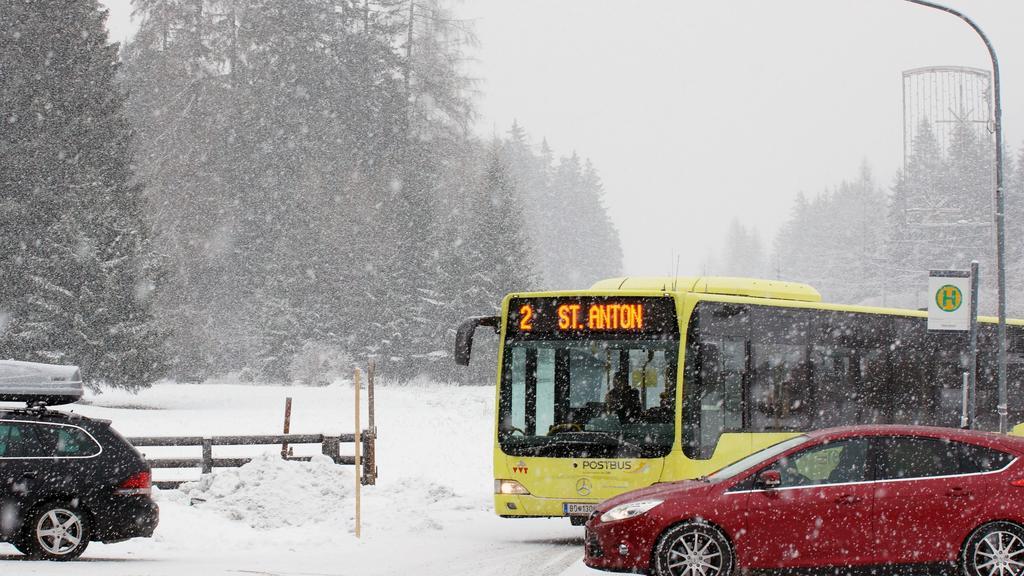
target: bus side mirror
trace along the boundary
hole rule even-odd
[[[781,485],[781,472],[777,470],[764,470],[758,474],[755,483],[760,488],[766,489],[768,490],[773,489]]]
[[[476,317],[471,317],[463,321],[458,327],[455,340],[454,358],[457,365],[468,366],[470,361],[474,332],[478,326],[491,326],[497,334],[498,333],[500,320],[499,316],[480,316]]]

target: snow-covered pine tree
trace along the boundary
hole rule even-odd
[[[5,48],[0,55],[0,110],[4,111],[4,129],[0,135],[0,187],[4,191],[0,220],[3,231],[0,258],[0,292],[6,321],[0,345],[4,357],[80,364],[86,381],[131,389],[146,387],[164,374],[163,334],[154,326],[149,308],[158,277],[157,261],[150,248],[148,227],[141,208],[141,186],[133,184],[129,163],[131,133],[123,111],[124,96],[116,82],[118,45],[107,44],[104,13],[95,0],[70,3],[47,0],[24,2],[5,0],[0,3],[0,30]]]
[[[723,261],[721,274],[729,276],[758,277],[762,275],[765,267],[765,258],[764,249],[757,231],[742,224],[738,219],[734,218],[731,222],[725,239]]]
[[[821,292],[825,300],[855,303],[881,295],[885,264],[886,217],[879,217],[879,207],[885,206],[888,199],[875,183],[867,164],[862,164],[857,180],[841,182],[836,188],[822,192],[810,199],[801,192],[795,197],[791,214],[777,234],[767,272],[772,277],[809,283]]]
[[[507,165],[509,175],[516,184],[516,189],[523,213],[524,238],[528,240],[525,247],[530,252],[530,261],[534,263],[542,262],[544,256],[536,240],[546,234],[544,227],[552,225],[547,216],[548,211],[545,203],[549,197],[550,164],[545,164],[546,159],[534,153],[527,132],[518,122],[514,121],[502,143],[502,154]],[[543,270],[538,265],[536,269],[538,288],[547,285]]]
[[[834,251],[831,260],[835,264],[829,277],[835,279],[829,287],[829,297],[838,302],[860,303],[868,299],[880,297],[884,289],[885,280],[883,271],[886,229],[885,212],[878,209],[887,205],[888,197],[875,183],[869,166],[863,162],[857,180],[850,182],[842,182],[833,195],[828,213],[831,217],[830,227],[835,231],[833,238]]]
[[[1009,317],[1024,317],[1024,242],[1020,242],[1020,236],[1010,231],[1020,229],[1020,223],[1024,222],[1024,145],[1022,145],[1014,159],[1006,154],[1004,202],[1007,237],[1006,253],[1007,263],[1006,277],[1009,295],[1007,301]],[[1015,237],[1017,240],[1008,240]]]
[[[806,224],[809,218],[810,204],[805,194],[801,191],[796,194],[788,219],[781,225],[773,244],[773,254],[770,260],[770,269],[766,272],[771,278],[796,280],[806,277],[808,267],[806,255]]]
[[[930,267],[944,267],[949,244],[944,223],[954,209],[950,205],[943,154],[928,121],[922,121],[915,135],[913,151],[907,163],[906,171],[897,176],[889,212],[889,234],[886,242],[887,268],[890,285],[889,294],[895,295],[895,300],[889,299],[890,303],[903,306],[917,306],[913,296],[926,282],[927,272]]]
[[[570,156],[562,157],[553,171],[550,185],[543,203],[537,207],[542,221],[542,229],[537,241],[539,245],[545,288],[561,290],[583,288],[586,280],[584,272],[580,267],[580,243],[587,241],[589,232],[585,228],[590,224],[576,216],[579,204],[584,197],[581,190],[582,160],[574,151]]]
[[[534,288],[534,274],[522,221],[521,200],[498,143],[492,143],[485,158],[484,171],[481,178],[479,201],[476,207],[479,216],[475,219],[476,228],[474,238],[477,245],[477,274],[481,279],[481,284],[489,301],[493,303],[499,301],[509,292],[528,290]]]
[[[289,380],[290,358],[312,341],[317,349],[348,348],[365,352],[364,343],[380,341],[374,304],[383,299],[380,222],[374,218],[398,179],[407,102],[400,78],[401,62],[394,48],[399,30],[387,8],[376,5],[366,12],[352,5],[323,1],[296,3],[273,0],[243,3],[218,0],[135,0],[144,24],[128,52],[128,76],[137,126],[146,136],[138,154],[140,170],[152,183],[149,208],[161,225],[159,241],[173,263],[175,289],[163,301],[162,320],[175,331],[176,377],[203,378],[230,370],[245,370],[256,379]]]
[[[580,194],[577,219],[586,222],[586,241],[581,244],[581,258],[582,278],[580,287],[588,287],[596,280],[621,275],[623,267],[623,256],[618,231],[604,202],[604,187],[599,174],[592,162],[588,159],[584,162],[579,188]],[[566,234],[571,234],[572,222],[561,222]]]
[[[461,69],[464,50],[472,41],[468,23],[455,21],[438,0],[382,0],[371,2],[260,0],[134,0],[143,25],[127,54],[132,116],[141,136],[137,155],[139,172],[148,184],[147,209],[159,228],[156,240],[168,259],[172,287],[160,300],[161,322],[174,333],[175,377],[199,379],[231,370],[245,370],[255,378],[282,380],[296,363],[286,359],[309,350],[338,349],[356,359],[375,355],[385,371],[397,378],[432,369],[424,360],[450,348],[443,338],[462,316],[461,297],[473,283],[465,250],[472,243],[486,149],[469,132],[473,117],[470,80]],[[544,187],[549,180],[551,153],[545,148],[534,169]],[[570,230],[556,219],[544,241],[557,252],[565,248],[554,240]],[[527,204],[520,209],[549,215],[550,203]],[[600,188],[595,171],[587,187]]]
[[[403,378],[434,371],[430,360],[442,361],[442,354],[449,349],[441,342],[449,328],[439,321],[451,311],[449,304],[463,286],[452,285],[446,275],[443,261],[453,239],[446,236],[448,215],[441,212],[442,206],[458,206],[451,199],[452,175],[462,173],[474,108],[467,91],[471,82],[462,69],[463,49],[472,41],[465,23],[452,18],[439,1],[427,0],[395,2],[397,20],[402,22],[399,58],[404,103],[400,110],[399,127],[394,135],[395,159],[390,169],[391,180],[377,199],[375,220],[375,261],[384,288],[375,301],[373,324],[379,329],[366,335],[367,344],[380,346],[377,352],[389,373]]]
[[[238,292],[228,281],[226,258],[233,240],[231,205],[246,174],[236,165],[238,146],[233,101],[237,74],[236,15],[233,3],[204,0],[133,0],[133,6],[141,27],[123,54],[126,61],[124,80],[130,93],[126,111],[136,133],[134,167],[140,179],[146,183],[146,211],[154,228],[154,247],[167,258],[167,289],[162,291],[155,305],[156,320],[169,332],[168,347],[172,359],[170,377],[176,380],[202,380],[229,361],[218,349],[213,327],[228,325],[231,315],[220,316],[237,300]]]
[[[981,138],[973,126],[962,120],[955,125],[946,155],[949,202],[952,210],[946,222],[949,241],[946,251],[949,267],[967,269],[971,260],[979,260],[981,268],[985,273],[981,275],[982,286],[995,290],[994,201],[994,152],[993,141],[988,137]]]

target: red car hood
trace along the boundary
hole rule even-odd
[[[596,509],[603,513],[613,507],[623,503],[652,498],[664,499],[681,497],[702,495],[717,485],[706,481],[692,480],[685,480],[676,482],[662,483],[624,493],[604,501]]]

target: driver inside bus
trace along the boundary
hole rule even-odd
[[[667,388],[659,394],[659,405],[648,409],[645,414],[645,421],[653,423],[672,423],[674,416],[674,405],[675,401],[674,394],[674,390]]]
[[[629,385],[629,374],[625,371],[616,371],[613,377],[613,386],[606,395],[605,403],[607,412],[616,415],[622,424],[635,422],[641,417],[643,409],[640,399],[640,392]]]

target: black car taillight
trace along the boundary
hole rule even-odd
[[[124,481],[115,489],[115,493],[121,495],[151,495],[151,471],[144,471],[134,474]]]

